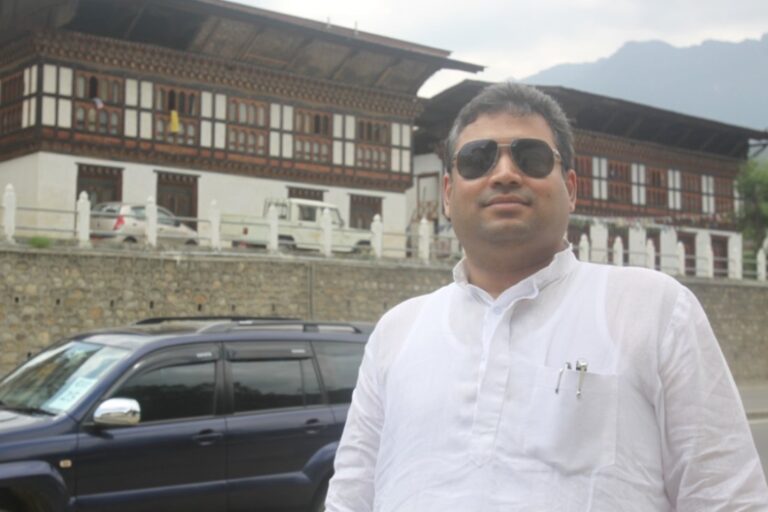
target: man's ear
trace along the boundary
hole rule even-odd
[[[565,175],[564,179],[568,193],[570,205],[570,210],[571,212],[575,211],[576,204],[577,198],[577,176],[575,170],[569,169]]]
[[[446,218],[450,221],[450,198],[452,183],[450,175],[450,171],[443,172],[443,213]]]

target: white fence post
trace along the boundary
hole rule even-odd
[[[614,240],[612,252],[612,261],[613,265],[618,266],[623,266],[624,262],[624,247],[622,238],[618,235]]]
[[[656,253],[654,241],[649,238],[646,242],[646,267],[651,269],[655,269],[655,259]]]
[[[696,243],[696,262],[695,266],[696,270],[695,276],[699,277],[711,277],[710,269],[712,266],[712,250],[711,237],[709,233],[705,231],[701,231],[696,234],[695,245]]]
[[[743,279],[743,267],[742,263],[743,251],[743,239],[741,233],[734,233],[728,237],[728,277],[731,279]]]
[[[579,246],[579,260],[586,262],[590,261],[590,243],[588,238],[586,234],[582,233],[580,237]]]
[[[322,212],[321,221],[321,225],[323,233],[323,253],[326,257],[330,257],[332,254],[332,226],[330,210],[328,208],[324,208]]]
[[[661,231],[659,236],[660,240],[659,248],[660,260],[660,270],[666,273],[673,275],[678,274],[677,245],[678,240],[676,230],[670,226],[664,226]]]
[[[15,243],[14,239],[15,229],[16,197],[13,185],[9,184],[5,188],[3,198],[3,227],[6,241],[11,244]]]
[[[90,228],[91,204],[87,192],[83,191],[82,190],[77,201],[76,211],[77,211],[76,217],[77,235],[78,245],[81,247],[90,247]]]
[[[375,214],[371,225],[372,239],[372,246],[374,254],[377,259],[381,259],[383,252],[383,226],[380,214]]]
[[[211,245],[214,251],[220,252],[222,248],[221,233],[221,213],[216,200],[214,198],[211,202],[209,213],[210,231],[211,239]]]
[[[430,247],[430,227],[428,222],[426,218],[423,216],[419,224],[419,242],[418,251],[419,257],[422,261],[427,262],[429,261]]]
[[[757,253],[757,279],[760,281],[766,281],[766,253],[765,249],[761,248]]]
[[[158,221],[157,206],[153,196],[149,196],[147,200],[146,211],[146,229],[145,227],[146,241],[151,247],[157,247]]]
[[[686,253],[684,243],[678,240],[676,249],[677,255],[677,271],[679,275],[684,276],[686,273]]]
[[[267,213],[267,217],[269,224],[269,236],[267,246],[268,251],[273,253],[279,251],[278,222],[278,211],[274,204],[270,204]]]
[[[608,228],[606,224],[598,221],[590,225],[589,234],[589,238],[591,242],[590,261],[597,263],[608,263]]]

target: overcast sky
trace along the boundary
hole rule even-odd
[[[429,79],[418,93],[427,98],[466,78],[494,81],[510,78],[521,79],[557,64],[591,62],[611,55],[627,41],[661,40],[676,46],[693,46],[707,39],[737,42],[747,39],[758,39],[768,31],[768,0],[471,0],[454,2],[446,0],[235,0],[241,3],[293,15],[346,27],[451,51],[451,58],[486,66],[486,71],[476,75],[442,70]]]

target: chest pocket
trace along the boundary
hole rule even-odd
[[[590,372],[585,373],[580,384],[580,372],[566,369],[561,372],[559,368],[540,366],[537,370],[524,423],[523,436],[523,450],[526,455],[554,467],[564,474],[585,473],[614,464],[616,451],[617,425],[617,403],[618,383],[617,376]]]

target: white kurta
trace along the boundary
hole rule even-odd
[[[481,289],[468,284],[460,263],[454,271],[455,283],[396,306],[381,319],[368,344],[341,443],[326,505],[328,512],[443,512],[544,511],[659,512],[768,511],[768,489],[734,382],[705,315],[694,295],[671,277],[645,269],[602,266],[578,262],[569,249],[559,253],[548,267],[507,290],[495,300]],[[574,369],[578,359],[588,364],[584,375]]]

